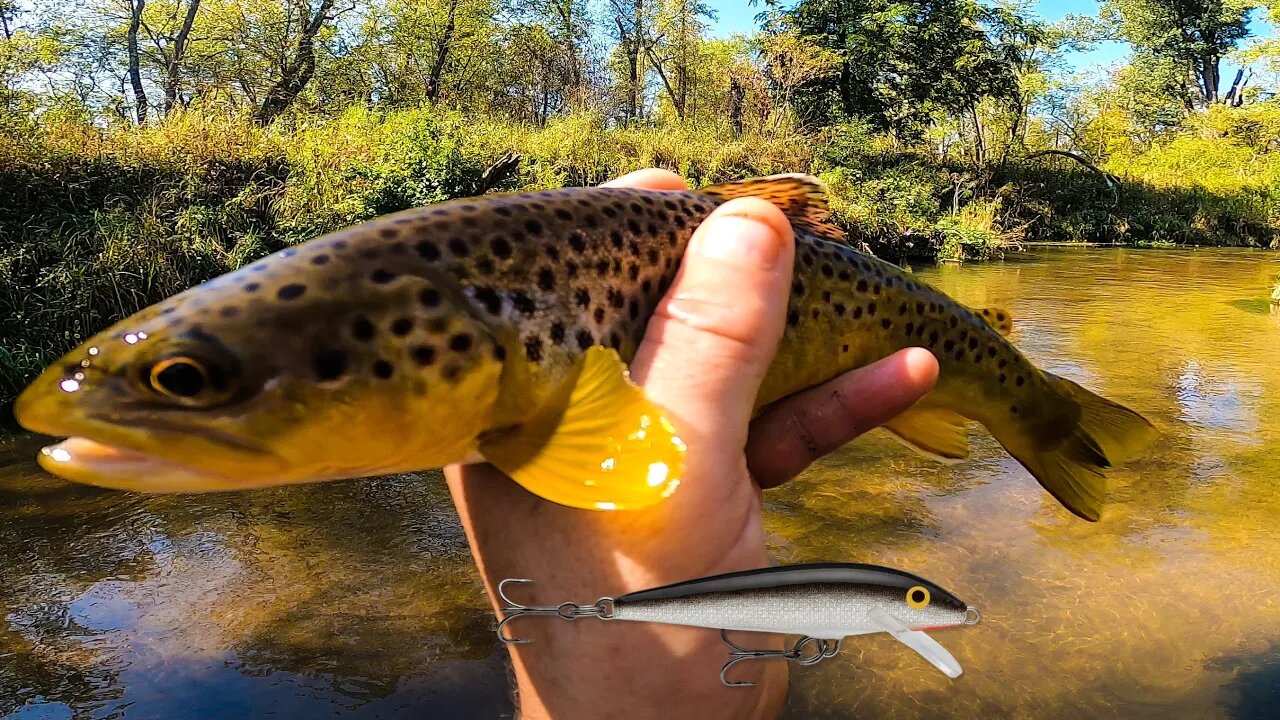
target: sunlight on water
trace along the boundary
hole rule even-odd
[[[790,486],[767,494],[772,549],[779,562],[834,560],[889,564],[927,576],[983,610],[980,626],[935,632],[966,669],[951,681],[887,637],[853,638],[836,661],[794,671],[787,717],[1178,717],[1271,718],[1280,699],[1280,318],[1268,314],[1264,300],[1280,263],[1271,255],[1243,252],[1054,251],[988,265],[922,270],[920,275],[973,306],[1004,305],[1015,314],[1017,344],[1041,365],[1139,409],[1165,433],[1148,457],[1119,469],[1102,524],[1074,520],[985,435],[975,435],[973,460],[948,468],[922,460],[878,433],[827,459]],[[41,474],[32,462],[39,440],[0,440],[0,712],[18,718],[285,717],[509,717],[505,668],[480,585],[443,485],[436,476],[361,481],[218,496],[140,497],[65,484]]]

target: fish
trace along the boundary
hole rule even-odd
[[[809,664],[837,655],[842,639],[852,636],[884,632],[911,648],[952,679],[962,674],[962,667],[948,651],[930,637],[925,631],[976,624],[981,619],[977,609],[943,588],[919,576],[896,569],[860,563],[814,563],[754,569],[695,579],[599,600],[587,606],[570,602],[544,607],[523,605],[508,598],[507,586],[532,582],[521,578],[503,580],[497,591],[503,603],[497,634],[506,645],[527,642],[512,635],[507,627],[515,618],[527,616],[552,616],[570,620],[582,617],[719,629],[732,651],[720,674],[723,683],[732,686],[747,686],[751,683],[729,681],[725,675],[736,663],[750,659],[781,658]],[[729,641],[726,631],[759,632],[802,636],[790,650],[749,650]]]
[[[823,183],[808,175],[778,175],[678,191],[609,187],[582,187],[464,199],[398,212],[296,245],[150,306],[95,335],[43,372],[16,400],[14,415],[30,431],[68,438],[41,451],[40,466],[65,479],[125,490],[172,493],[232,490],[424,470],[454,463],[490,462],[539,497],[570,507],[603,510],[646,508],[673,494],[681,481],[686,444],[668,414],[631,382],[627,371],[656,307],[673,282],[693,231],[717,206],[735,197],[763,197],[783,210],[795,230],[796,254],[783,337],[756,398],[757,414],[772,402],[913,345],[927,348],[940,360],[940,381],[922,401],[884,426],[908,445],[945,462],[968,457],[967,425],[980,423],[1067,509],[1086,520],[1100,519],[1108,468],[1139,455],[1159,433],[1138,413],[1036,366],[1008,340],[1013,316],[1001,308],[970,309],[901,268],[851,248],[831,219]]]

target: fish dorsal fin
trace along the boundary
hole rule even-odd
[[[756,197],[769,201],[781,209],[795,228],[834,242],[845,242],[845,233],[831,222],[827,186],[815,176],[801,174],[781,174],[711,185],[697,191],[725,201],[742,197]]]
[[[629,378],[626,367],[615,350],[598,346],[590,348],[579,362],[576,374],[548,409],[513,430],[495,434],[481,441],[480,451],[483,457],[537,496],[563,505],[596,510],[633,509],[651,505],[675,492],[682,474],[685,446],[664,413]]]
[[[887,422],[883,427],[912,448],[943,462],[955,462],[969,457],[967,436],[966,419],[957,413],[941,408],[917,405]]]
[[[985,321],[989,324],[1003,336],[1009,336],[1013,330],[1013,320],[1012,315],[1008,310],[998,307],[988,307],[979,309],[977,311]]]

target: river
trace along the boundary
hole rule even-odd
[[[1149,455],[1116,471],[1103,523],[1089,524],[1068,515],[986,435],[975,430],[973,459],[950,467],[919,458],[878,432],[825,459],[796,481],[766,495],[771,549],[778,562],[859,561],[902,567],[936,581],[982,609],[981,625],[935,632],[966,672],[953,682],[886,636],[852,638],[838,659],[793,671],[788,718],[1160,717],[1274,719],[1280,691],[1280,316],[1269,314],[1267,298],[1280,258],[1258,251],[1034,250],[1004,262],[922,269],[919,275],[973,306],[1000,305],[1013,311],[1017,344],[1039,364],[1143,412],[1165,433]],[[510,718],[506,669],[486,601],[439,476],[385,478],[212,496],[140,496],[69,485],[42,474],[32,460],[42,439],[18,435],[0,443],[0,713],[15,718]]]

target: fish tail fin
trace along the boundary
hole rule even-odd
[[[1014,438],[997,438],[1059,502],[1076,515],[1090,521],[1099,520],[1106,493],[1105,470],[1140,454],[1159,436],[1158,430],[1141,415],[1094,393],[1067,379],[1045,372],[1056,399],[1068,407],[1050,426],[1057,437],[1048,442],[1029,434]]]
[[[742,197],[757,197],[773,203],[782,210],[795,228],[834,242],[846,243],[845,233],[832,223],[828,200],[829,189],[821,180],[811,175],[799,174],[781,174],[711,185],[702,188],[697,191],[724,201]]]

